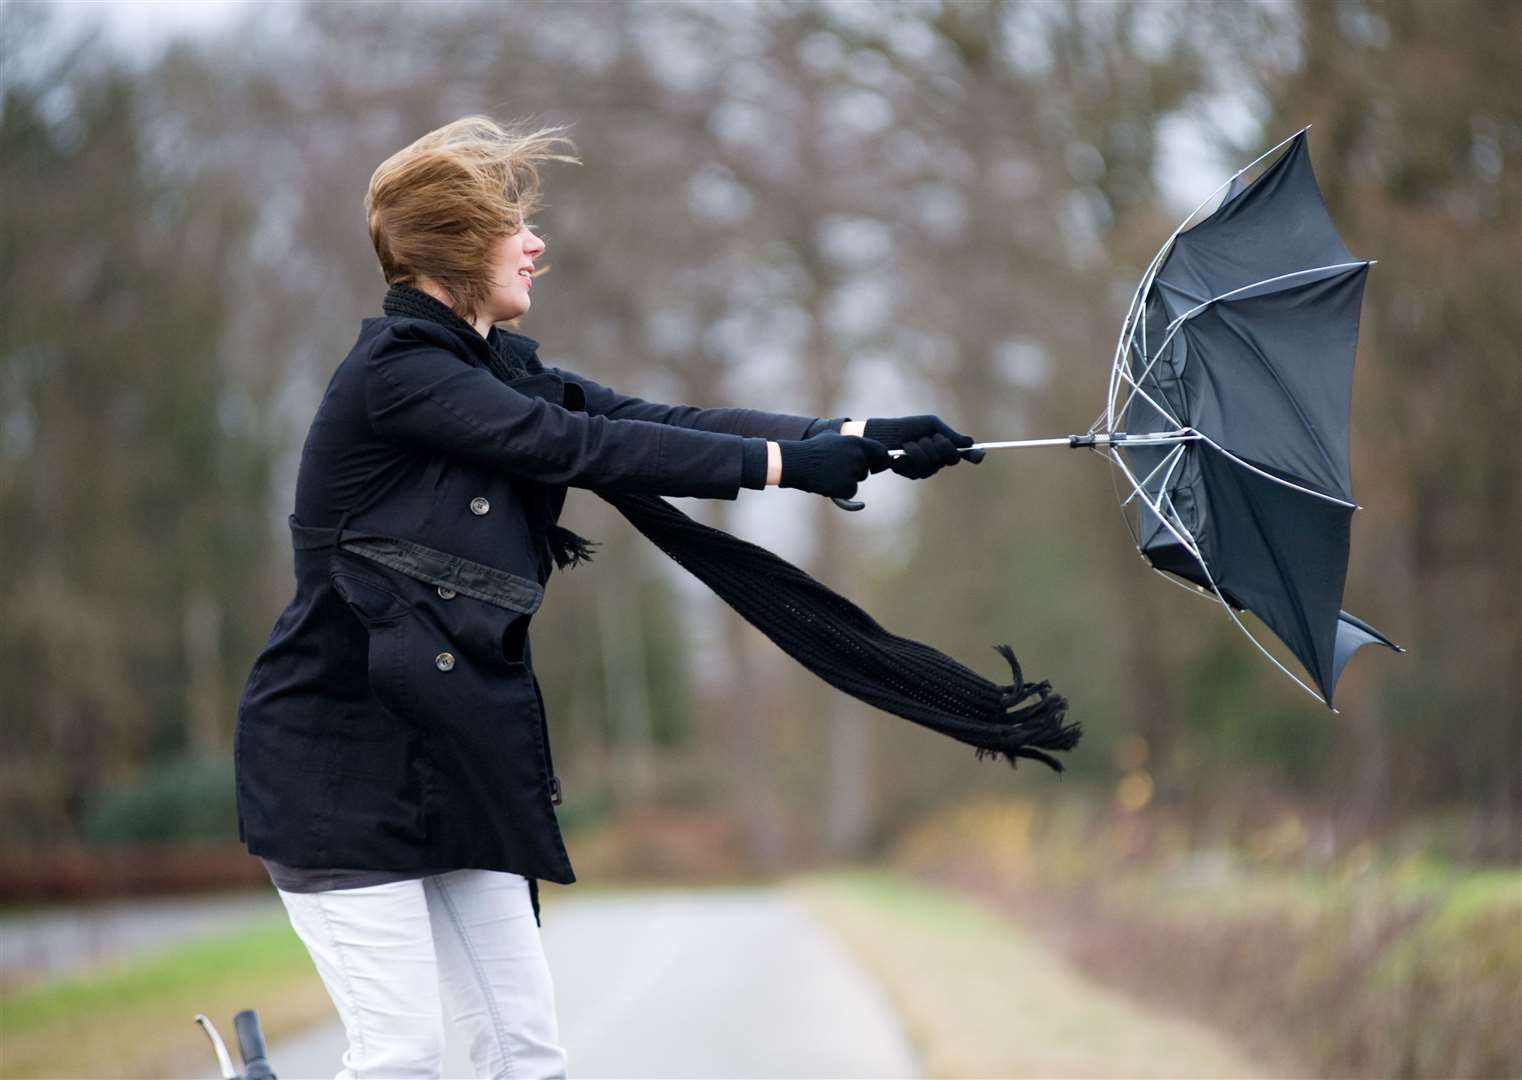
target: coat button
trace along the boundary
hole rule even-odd
[[[470,501],[470,509],[472,513],[478,516],[484,515],[488,513],[490,509],[490,503],[486,498],[477,496]]]
[[[441,671],[446,672],[451,671],[455,664],[455,659],[452,653],[445,651],[439,653],[435,658],[435,665]]]
[[[437,587],[437,593],[442,599],[449,600],[455,598],[457,594],[453,589],[441,585]]]

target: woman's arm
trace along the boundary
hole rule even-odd
[[[617,419],[636,419],[680,427],[776,440],[796,440],[805,438],[827,428],[837,428],[849,418],[822,418],[744,408],[704,408],[695,406],[662,404],[623,394],[569,369],[549,367],[555,372],[582,385],[585,391],[587,412],[592,415],[602,415]]]
[[[768,439],[764,485],[775,486],[781,481],[781,455],[777,440],[805,439],[824,430],[839,430],[842,434],[861,436],[865,422],[846,418],[820,418],[742,408],[705,408],[649,402],[614,390],[570,369],[553,367],[546,368],[580,384],[585,391],[588,414],[642,420],[671,425]]]
[[[379,332],[364,359],[365,402],[372,431],[385,440],[424,448],[551,483],[670,495],[733,499],[738,496],[747,446],[758,452],[766,448],[762,439],[634,419],[570,411],[544,399],[519,393],[482,368],[471,365],[417,323],[400,322]]]

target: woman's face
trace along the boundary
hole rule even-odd
[[[491,321],[505,321],[517,318],[527,312],[531,305],[530,293],[534,259],[545,250],[545,243],[526,224],[513,233],[501,238],[494,244],[491,268],[491,289],[488,298]]]

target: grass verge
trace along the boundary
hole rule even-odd
[[[789,879],[785,886],[845,943],[861,964],[878,979],[900,1015],[928,1077],[1229,1077],[1269,1075],[1220,1037],[1200,1024],[1159,1014],[1078,974],[1051,950],[975,898],[927,886],[889,870],[860,869],[815,874]]]
[[[215,1076],[217,1071],[211,1047],[193,1020],[197,1011],[208,1015],[231,1044],[231,1017],[242,1008],[257,1008],[265,1033],[271,1040],[300,1029],[332,1012],[332,1006],[304,948],[283,915],[230,934],[201,939],[87,974],[68,977],[0,997],[0,1078],[46,1078]]]
[[[942,808],[900,837],[888,863],[927,884],[975,895],[1052,944],[1074,968],[1094,979],[1225,1031],[1283,1076],[1486,1080],[1522,1075],[1522,877],[1515,867],[1483,868],[1441,863],[1419,852],[1400,855],[1361,844],[1338,856],[1320,855],[1297,818],[1273,827],[1265,841],[1236,844],[1217,836],[1205,847],[1163,809],[1142,814],[1082,806],[1076,798],[1046,807],[1018,797],[989,796]],[[1268,843],[1276,836],[1295,838],[1295,843]]]

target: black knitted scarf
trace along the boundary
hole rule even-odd
[[[1013,766],[1022,758],[1038,760],[1061,773],[1063,766],[1050,752],[1071,750],[1081,735],[1081,725],[1066,722],[1067,701],[1046,682],[1028,683],[1010,645],[993,646],[1011,667],[1012,682],[995,684],[932,647],[888,632],[864,611],[766,549],[695,521],[659,496],[597,490],[598,494],[674,561],[686,568],[796,661],[838,689],[869,704],[976,747],[977,757],[1002,756]],[[505,381],[539,367],[535,340],[494,327],[489,337],[492,371]],[[424,318],[479,333],[454,311],[428,294],[406,286],[392,286],[383,305],[387,314]],[[547,535],[556,564],[563,569],[591,559],[591,542],[555,524]]]

